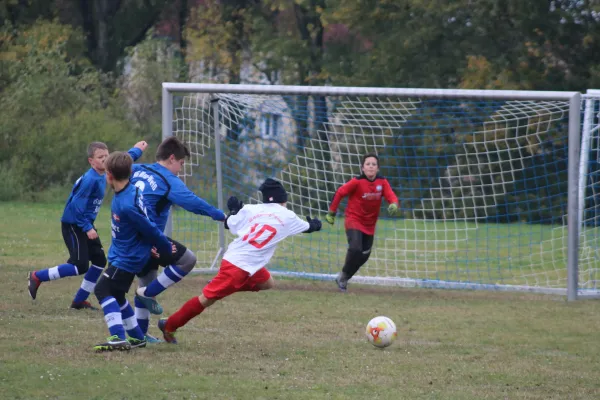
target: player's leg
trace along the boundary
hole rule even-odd
[[[107,262],[106,256],[99,237],[93,240],[88,240],[88,252],[91,265],[85,274],[80,287],[75,296],[71,305],[71,308],[76,309],[88,309],[97,310],[97,308],[92,306],[87,300],[89,296],[94,290],[97,282]]]
[[[138,289],[142,288],[157,279],[159,266],[160,266],[160,260],[155,258],[150,258],[142,270],[142,271],[137,274],[138,278]],[[139,307],[139,313],[142,317],[146,315],[146,311],[142,311],[145,309],[148,313],[148,321],[149,319],[149,313],[159,315],[163,313],[163,308],[154,298],[138,295],[136,289],[135,294],[135,301],[136,311]],[[139,325],[143,326],[145,322],[141,321]]]
[[[159,343],[163,341],[148,334],[149,323],[151,315],[149,310],[137,294],[134,298],[135,311],[135,315],[138,324],[145,336],[148,343]],[[142,287],[146,286],[156,278],[158,274],[158,266],[157,262],[154,262],[155,267],[148,268],[147,271],[140,275],[138,273],[138,287]]]
[[[196,264],[196,257],[193,252],[189,250],[183,245],[175,240],[169,239],[175,247],[176,251],[172,258],[168,258],[165,260],[162,256],[160,260],[160,265],[165,265],[164,269],[156,279],[151,282],[145,287],[139,287],[135,293],[140,296],[152,298],[157,296],[174,284],[180,281],[193,269]],[[168,264],[170,259],[175,259],[175,264]]]
[[[341,291],[346,291],[348,281],[358,270],[362,264],[362,250],[363,234],[361,231],[354,229],[347,229],[346,233],[348,244],[348,248],[344,265],[341,272],[336,279],[336,283]]]
[[[217,301],[238,291],[244,287],[248,282],[250,278],[249,273],[223,259],[218,274],[204,287],[201,295],[193,297],[189,300],[176,312],[168,318],[161,319],[158,324],[159,329],[161,330],[166,341],[170,343],[177,343],[175,336],[176,330],[186,324],[193,318],[200,314]]]
[[[267,269],[263,267],[250,277],[244,285],[237,291],[261,291],[268,290],[273,288],[275,284],[274,280],[271,275]]]
[[[37,292],[41,283],[66,277],[78,275],[87,272],[89,265],[89,258],[87,242],[88,240],[86,233],[80,228],[74,225],[62,223],[62,233],[64,241],[68,249],[70,257],[66,263],[49,268],[30,272],[28,278],[28,289],[31,297],[35,300]]]
[[[147,341],[146,343],[145,335],[138,324],[134,311],[125,297],[126,292],[120,291],[119,295],[116,298],[120,308],[123,326],[128,336],[127,340],[130,344],[132,348],[141,348],[146,347]]]
[[[362,238],[362,248],[361,263],[359,269],[367,262],[371,254],[371,252],[374,240],[374,235],[370,235],[366,234],[363,233]]]
[[[365,263],[366,263],[370,256],[374,238],[374,236],[370,235],[360,232],[361,243],[360,248],[360,254],[357,253],[354,262],[352,266],[353,269],[349,270],[349,279],[354,276]]]
[[[93,347],[95,351],[99,351],[128,350],[132,347],[126,339],[126,335],[120,306],[117,299],[118,298],[123,302],[126,293],[121,289],[123,281],[129,278],[123,271],[113,266],[109,265],[100,278],[94,290],[96,297],[104,312],[104,318],[108,328],[110,336],[105,343],[101,343]],[[130,273],[130,284],[133,279],[133,274]]]

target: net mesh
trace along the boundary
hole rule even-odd
[[[190,188],[213,204],[217,204],[214,117],[211,100],[218,99],[224,196],[236,195],[246,203],[261,202],[257,188],[267,176],[281,180],[289,193],[288,207],[300,215],[322,216],[326,212],[336,190],[344,183],[361,173],[361,160],[365,153],[376,153],[381,159],[380,173],[387,178],[401,202],[401,216],[388,219],[383,203],[371,258],[358,274],[364,280],[380,280],[409,285],[419,282],[441,287],[519,287],[527,290],[566,288],[566,241],[568,101],[510,101],[361,96],[303,96],[222,94],[212,95],[198,93],[174,98],[173,133],[190,145],[192,156],[182,176]],[[347,247],[343,225],[343,206],[334,226],[325,226],[321,233],[297,236],[280,244],[269,269],[313,276],[330,277],[342,268]],[[220,245],[215,222],[178,210],[174,215],[173,236],[197,252],[202,267],[211,263]],[[595,288],[596,246],[582,246],[582,258],[587,261],[581,272],[583,288]],[[595,224],[592,231],[582,233],[583,240],[596,240]],[[586,203],[591,210],[596,195],[593,191]],[[587,225],[596,217],[586,211]],[[590,172],[590,184],[597,177]]]

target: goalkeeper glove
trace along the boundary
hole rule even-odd
[[[243,202],[238,199],[234,196],[232,196],[228,199],[227,203],[228,211],[229,209],[231,215],[236,215],[243,207]]]
[[[398,205],[395,203],[393,203],[389,205],[387,211],[389,216],[393,216],[397,213],[398,209]]]
[[[333,225],[335,220],[335,212],[334,212],[331,211],[326,214],[325,219],[329,224]]]
[[[308,216],[306,218],[309,224],[309,229],[304,233],[310,233],[318,231],[320,231],[322,227],[322,224],[320,220],[316,218],[312,218]]]

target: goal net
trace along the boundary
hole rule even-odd
[[[328,88],[306,93],[269,87],[270,93],[261,93],[253,86],[199,85],[169,95],[168,131],[188,144],[193,154],[181,177],[199,196],[216,205],[233,194],[247,203],[262,202],[257,188],[267,176],[280,180],[289,192],[288,207],[300,215],[323,218],[337,188],[361,173],[361,156],[371,151],[380,157],[380,174],[387,178],[401,203],[401,214],[390,219],[386,213],[387,204],[383,203],[371,257],[354,279],[359,282],[407,286],[533,291],[566,294],[568,251],[568,187],[569,98],[565,93],[464,91],[423,90],[367,92],[357,89],[343,94],[341,88]],[[268,269],[277,273],[331,280],[342,268],[347,248],[343,222],[344,200],[334,227],[324,223],[321,233],[296,236],[280,244]],[[219,223],[177,209],[173,215],[172,236],[197,252],[200,268],[215,268],[215,257],[233,239],[229,233],[219,233]],[[595,289],[593,261],[580,268],[580,289]],[[596,257],[594,245],[583,258]],[[585,219],[591,219],[594,211],[585,212]],[[586,201],[589,210],[595,210],[592,201]],[[216,92],[215,87],[232,88]]]

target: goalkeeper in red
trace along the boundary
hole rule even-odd
[[[367,154],[363,157],[362,166],[362,175],[354,178],[340,187],[335,194],[325,219],[330,224],[334,223],[336,212],[341,201],[345,197],[349,197],[345,213],[345,227],[348,244],[348,248],[344,266],[335,281],[341,291],[346,292],[348,282],[368,260],[371,253],[374,237],[376,224],[378,219],[383,197],[389,203],[388,210],[388,215],[393,216],[398,210],[399,203],[387,179],[379,175],[379,160],[376,154]]]
[[[195,296],[189,300],[175,313],[167,319],[161,319],[157,325],[163,333],[164,339],[170,343],[177,343],[174,335],[177,330],[217,301],[234,293],[242,291],[258,291],[271,289],[274,285],[274,281],[269,272],[265,267],[273,256],[278,243],[290,236],[319,231],[321,227],[321,221],[308,217],[304,221],[292,211],[286,208],[287,194],[281,183],[269,178],[258,189],[262,192],[263,204],[245,205],[235,197],[230,197],[227,204],[230,214],[225,221],[225,227],[237,237],[229,246],[223,257],[219,272],[203,289],[201,296]]]

